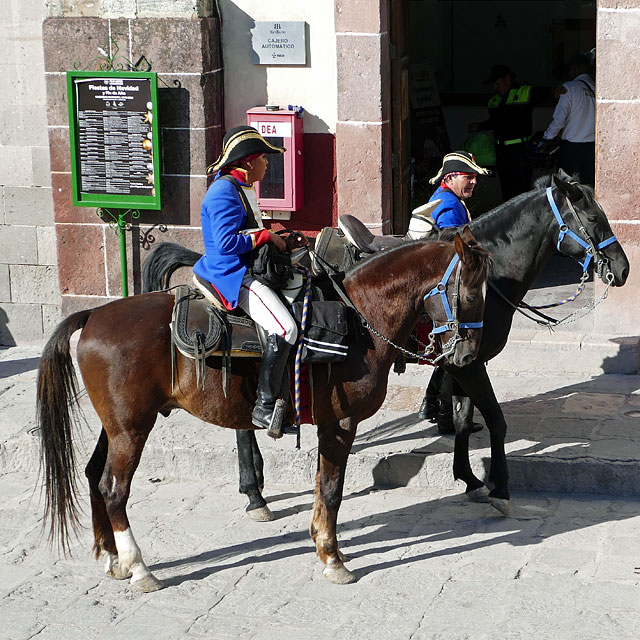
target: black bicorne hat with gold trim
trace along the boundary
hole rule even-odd
[[[240,125],[229,130],[224,136],[222,153],[216,161],[208,167],[207,173],[215,173],[224,167],[250,155],[263,153],[268,154],[284,153],[286,149],[272,145],[264,138],[260,134],[256,129],[247,125]]]
[[[490,172],[476,163],[475,158],[472,154],[466,151],[458,150],[445,155],[443,159],[443,164],[437,175],[430,179],[430,184],[435,184],[441,181],[445,175],[455,172],[476,174],[483,175],[489,175]]]

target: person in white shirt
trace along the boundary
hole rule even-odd
[[[558,151],[558,166],[571,176],[578,174],[581,183],[593,186],[595,182],[595,83],[592,76],[593,70],[592,58],[586,54],[578,54],[571,59],[569,67],[569,75],[572,79],[562,85],[561,94],[554,111],[552,121],[542,136],[544,140],[551,141],[562,131],[560,147]]]

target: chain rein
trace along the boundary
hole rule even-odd
[[[459,332],[459,328],[482,328],[482,321],[475,323],[458,323],[459,291],[461,276],[461,264],[456,253],[452,259],[443,277],[438,284],[424,296],[423,300],[433,295],[440,294],[448,321],[442,325],[438,327],[433,319],[433,329],[429,334],[429,343],[425,345],[422,341],[417,341],[420,347],[425,347],[422,353],[413,352],[395,343],[373,328],[364,317],[360,314],[362,325],[377,337],[405,355],[424,361],[436,351],[436,335],[449,330],[454,331],[453,337],[441,345],[443,351],[431,361],[435,364],[453,353],[458,343],[464,341]],[[452,296],[453,303],[451,308],[446,295],[446,287],[455,267],[456,271],[455,278],[455,290]]]

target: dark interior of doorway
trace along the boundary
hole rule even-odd
[[[426,201],[435,188],[427,182],[439,169],[444,153],[463,146],[468,136],[468,123],[487,119],[487,101],[493,92],[492,87],[484,84],[492,64],[507,64],[516,74],[518,79],[539,89],[538,96],[545,96],[534,109],[533,131],[543,131],[550,121],[555,102],[550,90],[567,79],[567,62],[574,54],[595,48],[596,0],[404,0],[406,30],[392,24],[392,35],[396,52],[405,52],[408,59],[409,118],[402,121],[410,133],[403,131],[401,137],[409,140],[410,153],[401,162],[410,162],[411,187],[409,201],[411,209]],[[503,201],[497,177],[482,180],[469,204],[473,216],[480,215]],[[534,178],[552,168],[539,166],[534,173]],[[402,92],[402,82],[395,84]],[[393,103],[403,102],[401,96]],[[398,19],[397,9],[392,17]],[[406,42],[398,42],[404,35]]]

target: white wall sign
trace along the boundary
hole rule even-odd
[[[251,29],[252,37],[252,55],[254,64],[265,65],[306,65],[305,26],[305,22],[301,21],[277,22],[255,21],[255,27]]]

